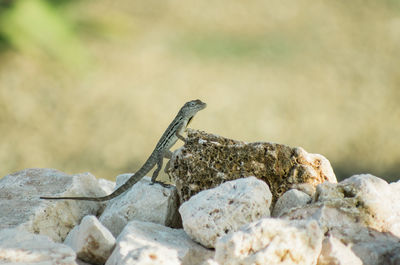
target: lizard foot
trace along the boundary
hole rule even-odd
[[[171,185],[160,181],[154,181],[149,184],[151,185],[158,184],[162,186],[163,187],[168,188],[166,187],[171,187]]]

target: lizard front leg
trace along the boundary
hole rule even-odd
[[[186,131],[186,129],[182,124],[176,131],[175,135],[176,135],[178,139],[179,139],[185,143],[186,143],[187,139],[181,134]]]
[[[164,152],[163,156],[164,158],[171,159],[173,154],[173,152],[169,150],[166,150],[168,151]]]

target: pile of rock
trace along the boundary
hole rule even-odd
[[[390,184],[372,175],[355,175],[337,184],[330,163],[322,155],[309,154],[302,149],[267,143],[256,143],[248,144],[196,131],[189,131],[189,140],[184,147],[176,151],[170,164],[169,172],[178,186],[164,187],[157,185],[149,185],[150,180],[147,176],[122,195],[106,203],[67,200],[61,201],[48,201],[38,199],[41,195],[86,196],[102,196],[111,192],[115,183],[99,180],[90,174],[69,175],[52,169],[27,169],[0,179],[0,263],[43,264],[221,264],[400,264],[400,181]],[[117,177],[117,187],[131,175],[125,174]]]

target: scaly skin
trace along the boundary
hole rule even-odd
[[[101,197],[39,197],[42,199],[47,199],[58,200],[62,199],[96,201],[106,201],[114,198],[125,192],[140,180],[156,165],[158,165],[151,178],[152,184],[158,183],[164,186],[167,184],[165,184],[156,180],[156,179],[163,164],[163,158],[171,158],[171,153],[170,149],[179,139],[183,141],[187,140],[182,135],[188,125],[196,113],[206,107],[206,104],[199,100],[193,100],[184,104],[174,119],[163,134],[153,151],[142,167],[121,186],[119,188],[109,195]]]

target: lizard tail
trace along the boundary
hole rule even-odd
[[[51,197],[43,196],[39,198],[41,199],[58,200],[75,200],[96,201],[100,202],[102,201],[106,201],[114,198],[118,196],[126,191],[139,181],[154,167],[157,162],[156,154],[152,153],[143,166],[125,182],[125,183],[112,193],[106,196],[100,197]]]

